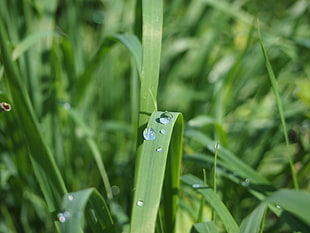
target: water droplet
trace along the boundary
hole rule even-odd
[[[248,186],[250,182],[250,179],[246,178],[241,184],[243,186]]]
[[[75,197],[71,194],[70,195],[69,193],[68,198],[71,202],[74,198]]]
[[[172,114],[168,112],[165,112],[161,114],[159,120],[158,118],[159,123],[164,124],[162,125],[166,125],[170,123],[173,117],[173,116]]]
[[[163,152],[163,148],[159,147],[155,150],[158,152]]]
[[[143,136],[145,140],[154,140],[156,136],[156,134],[153,128],[146,128],[143,132]]]
[[[161,134],[165,134],[166,132],[166,130],[165,129],[161,129],[160,132]]]
[[[142,200],[138,200],[136,204],[138,205],[136,206],[142,207],[144,203]]]
[[[191,186],[194,188],[199,188],[200,186],[200,184],[196,184],[198,183],[194,184]]]
[[[216,143],[215,146],[214,146],[216,150],[219,150],[220,148],[220,144],[218,143]]]
[[[280,205],[276,205],[275,204],[276,208],[281,209],[281,206]]]
[[[67,110],[69,110],[71,107],[70,103],[67,102],[63,104],[63,107]]]
[[[66,218],[63,213],[58,213],[57,215],[58,221],[62,223],[66,222]]]
[[[117,196],[120,192],[120,190],[119,186],[114,185],[110,187],[112,188],[111,189],[113,196]]]

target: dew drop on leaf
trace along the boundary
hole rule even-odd
[[[172,114],[168,112],[165,112],[161,114],[159,120],[158,118],[159,123],[164,124],[162,125],[166,125],[170,123],[173,117],[173,116]]]
[[[156,138],[156,134],[154,129],[152,128],[146,128],[143,132],[143,136],[145,140],[154,140]]]
[[[136,206],[142,207],[144,203],[142,200],[138,200],[136,204],[138,205]]]

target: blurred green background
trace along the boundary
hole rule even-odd
[[[187,129],[198,129],[232,152],[267,179],[277,188],[293,188],[287,154],[291,153],[300,189],[310,191],[310,16],[310,3],[306,0],[261,1],[257,0],[171,0],[164,2],[164,17],[158,105],[159,110],[181,111],[185,119],[184,158],[182,164],[182,173],[190,173],[202,177],[203,167],[211,178],[211,164],[200,163],[192,157],[198,154],[209,155],[208,151],[185,133]],[[104,196],[106,192],[92,152],[85,141],[90,136],[97,144],[114,193],[112,212],[120,229],[128,223],[131,207],[135,157],[136,125],[138,107],[137,74],[133,60],[125,46],[109,37],[114,34],[134,34],[140,39],[141,27],[135,0],[104,0],[100,1],[66,0],[57,1],[23,0],[1,0],[0,5],[0,18],[9,38],[9,43],[3,42],[13,51],[12,56],[18,65],[23,84],[29,96],[45,144],[49,147],[69,191],[74,191],[95,186]],[[20,124],[23,116],[16,114],[5,76],[3,55],[0,53],[0,101],[12,104],[12,112],[0,112],[0,232],[55,232],[52,220],[34,174],[24,133]],[[259,203],[242,185],[238,185],[226,178],[229,172],[225,169],[219,171],[218,193],[238,223]],[[278,83],[278,88],[282,101],[290,141],[289,148],[286,147],[276,101],[267,72],[257,33],[258,23],[262,33],[262,38]],[[290,232],[286,223],[269,213],[266,223],[265,232]],[[199,199],[191,208],[192,214],[181,213],[185,219],[179,228],[188,229],[187,222],[198,210]],[[68,113],[68,108],[77,112],[79,124]],[[186,189],[180,196],[186,196]]]

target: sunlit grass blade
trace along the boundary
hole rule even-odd
[[[16,64],[12,62],[11,53],[8,48],[8,40],[1,20],[0,25],[0,40],[1,58],[6,72],[7,82],[13,102],[13,111],[16,115],[16,117],[19,121],[20,127],[27,141],[31,155],[32,165],[46,202],[50,211],[54,211],[59,205],[63,196],[66,192],[66,188],[63,180],[54,159],[45,143],[40,132],[38,121],[35,115],[28,95],[25,89],[25,86],[22,82],[22,78],[18,71]]]
[[[179,184],[178,178],[179,174],[182,140],[183,121],[181,113],[167,112],[154,112],[151,117],[146,130],[144,132],[144,137],[145,139],[142,146],[141,160],[137,169],[136,167],[136,181],[131,221],[130,233],[150,233],[155,231],[155,224],[160,201],[162,192],[162,188],[164,180],[165,170],[168,181],[167,184],[171,187],[166,187],[166,195],[170,195],[163,197],[169,206],[170,210],[166,217],[167,217],[166,221],[173,226],[175,219],[177,196],[177,192]],[[166,163],[168,154],[171,162]],[[167,209],[164,213],[168,213]],[[172,228],[170,232],[174,232]]]
[[[63,201],[62,208],[62,212],[57,213],[57,217],[60,224],[60,229],[62,233],[76,233],[84,231],[83,230],[85,218],[87,221],[88,225],[94,233],[105,232],[115,232],[110,230],[113,225],[113,221],[111,215],[109,211],[106,203],[100,194],[97,190],[93,188],[87,189],[71,193],[64,196]]]
[[[228,233],[235,233],[239,232],[239,227],[225,205],[213,191],[211,187],[207,186],[203,181],[196,177],[192,175],[185,175],[181,177],[182,182],[190,186],[194,189],[199,193],[204,196],[205,199],[209,204],[216,212],[220,219],[224,225]]]
[[[215,223],[212,221],[208,222],[206,222],[198,223],[194,224],[191,230],[191,233],[216,233],[218,232],[216,228]]]
[[[289,140],[288,135],[285,118],[284,116],[283,107],[281,99],[277,82],[275,75],[266,50],[263,43],[262,39],[259,24],[258,26],[258,35],[261,48],[265,61],[265,63],[268,73],[272,89],[274,93],[280,117],[284,135],[285,141],[287,148],[287,154],[291,171],[292,178],[294,187],[296,190],[299,187],[298,182],[293,164],[293,162],[289,148]]]
[[[259,233],[263,232],[263,224],[265,215],[268,205],[267,203],[263,202],[253,210],[250,214],[250,215],[245,218],[242,222],[240,226],[240,233]]]

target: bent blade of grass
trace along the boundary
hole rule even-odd
[[[213,191],[212,188],[207,186],[203,181],[196,177],[192,175],[185,175],[181,177],[182,182],[190,186],[202,195],[212,208],[214,209],[224,225],[228,233],[235,233],[239,232],[239,228],[236,222],[224,204],[219,198]]]
[[[192,228],[190,233],[216,233],[218,232],[216,228],[215,223],[212,221],[208,221],[210,222],[203,222],[194,224]]]
[[[170,118],[168,124],[162,124],[159,120],[163,114],[167,114],[167,112],[154,112],[151,116],[147,127],[154,130],[155,138],[154,140],[144,140],[142,147],[141,160],[139,165],[136,169],[136,179],[130,231],[132,233],[150,233],[155,231],[156,218],[160,202],[165,171],[166,170],[167,177],[166,178],[171,180],[167,182],[170,186],[169,190],[165,193],[171,197],[164,196],[164,199],[169,207],[171,211],[165,210],[167,219],[165,219],[166,225],[170,224],[174,225],[177,202],[177,191],[179,187],[179,175],[181,156],[183,121],[182,115],[179,113],[169,112]],[[172,167],[167,167],[166,164],[168,153],[169,152],[170,165],[168,161],[168,164]]]
[[[100,194],[95,188],[90,188],[83,190],[66,194],[63,199],[62,212],[58,213],[57,217],[60,222],[60,229],[62,233],[74,233],[83,232],[84,218],[86,218],[89,226],[95,232],[112,232],[108,229],[113,226],[113,222],[112,218],[105,201]]]
[[[287,130],[286,123],[283,110],[283,107],[276,78],[271,65],[268,55],[263,43],[260,30],[260,28],[258,25],[258,36],[262,52],[265,60],[265,64],[268,72],[268,74],[274,94],[276,98],[276,101],[281,121],[284,136],[287,149],[289,164],[290,166],[293,183],[295,189],[299,188],[298,182],[293,164],[293,163],[289,149],[289,142]]]
[[[240,226],[240,233],[258,233],[263,232],[263,225],[264,219],[268,205],[267,203],[263,202],[257,206],[242,222]]]
[[[21,76],[15,63],[13,63],[10,52],[7,45],[8,40],[1,19],[0,21],[0,41],[1,59],[4,65],[7,78],[7,82],[13,102],[13,112],[15,112],[21,129],[24,134],[31,153],[30,157],[35,174],[48,207],[49,211],[53,211],[60,205],[62,197],[67,191],[65,185],[55,161],[39,130],[39,124],[34,112],[28,95],[23,85]]]
[[[297,190],[293,190],[283,189],[274,193],[265,200],[267,202],[273,205],[276,205],[283,209],[288,211],[302,220],[310,226],[309,210],[310,208],[310,195],[308,192]]]

